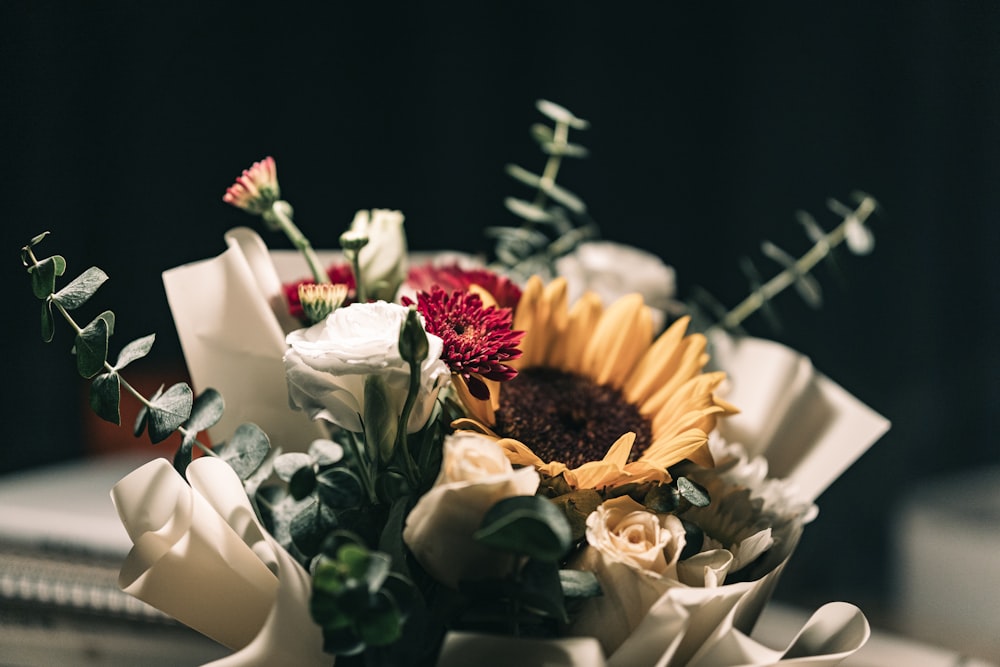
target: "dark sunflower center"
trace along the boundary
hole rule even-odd
[[[651,444],[651,427],[649,421],[641,416],[637,408],[626,401],[618,390],[597,384],[580,376],[547,368],[533,368],[520,371],[516,377],[502,386],[501,409],[497,413],[497,432],[501,435],[519,440],[545,461],[560,461],[573,468],[588,462],[602,459],[612,444],[624,433],[632,431],[638,434],[629,460],[635,460]]]

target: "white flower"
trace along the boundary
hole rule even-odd
[[[402,538],[425,570],[440,583],[456,589],[459,581],[501,576],[514,564],[512,556],[485,547],[474,541],[472,535],[479,527],[486,512],[499,501],[509,497],[534,495],[539,483],[538,473],[530,467],[514,470],[500,446],[493,440],[477,433],[461,431],[445,437],[441,470],[434,486],[420,499],[407,518]]]
[[[655,255],[635,247],[607,241],[594,241],[581,244],[571,253],[556,260],[556,272],[567,279],[569,303],[573,303],[585,292],[595,292],[605,305],[613,303],[626,294],[637,292],[643,295],[645,303],[653,309],[657,327],[661,329],[665,321],[665,313],[675,311],[678,305],[674,300],[676,285],[675,271]]]
[[[672,514],[658,515],[646,509],[628,496],[622,496],[605,502],[588,516],[586,535],[588,544],[609,559],[626,564],[635,569],[663,576],[672,576],[681,552],[685,544],[685,532],[681,521]]]
[[[308,412],[313,419],[324,419],[353,432],[362,432],[361,417],[364,413],[364,390],[366,377],[377,376],[384,382],[390,415],[400,418],[409,387],[409,364],[401,358],[398,345],[401,326],[409,310],[404,306],[382,302],[373,302],[337,309],[321,322],[308,328],[294,331],[286,337],[287,348],[284,358],[290,403]],[[420,389],[408,422],[408,432],[412,433],[423,427],[430,415],[439,391],[449,381],[449,370],[441,360],[442,340],[428,333],[429,354],[421,365]]]
[[[404,216],[400,211],[382,209],[358,210],[350,227],[351,232],[367,237],[368,242],[360,251],[359,258],[360,268],[367,293],[370,298],[392,301],[407,275],[407,244],[403,226]]]

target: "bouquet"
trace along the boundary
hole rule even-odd
[[[640,249],[602,241],[582,199],[555,182],[562,160],[587,154],[567,137],[588,124],[562,107],[542,100],[537,108],[552,123],[531,128],[548,159],[541,175],[513,165],[506,171],[534,195],[505,201],[521,224],[486,230],[497,241],[493,260],[444,251],[423,256],[408,252],[402,212],[362,209],[340,237],[341,250],[317,252],[294,222],[292,206],[281,198],[274,159],[268,157],[242,173],[223,198],[288,236],[297,251],[270,251],[255,229],[232,229],[222,255],[169,270],[163,279],[192,380],[143,397],[128,384],[122,370],[150,352],[153,335],[126,344],[113,362],[108,354],[115,314],[106,310],[82,327],[69,312],[84,305],[108,277],[94,267],[57,290],[66,260],[36,255],[40,234],[21,251],[42,309],[43,338],[53,340],[56,315],[72,323],[77,370],[92,381],[90,404],[99,416],[118,424],[122,392],[144,403],[135,431],[158,443],[177,430],[183,439],[172,461],[158,458],[125,477],[111,496],[134,546],[120,572],[121,588],[234,650],[214,665],[484,664],[697,665],[834,664],[864,645],[869,630],[861,610],[841,602],[823,606],[784,650],[762,646],[748,636],[824,489],[889,426],[788,347],[739,334],[739,323],[791,284],[813,295],[812,267],[843,242],[858,253],[872,249],[867,220],[876,203],[862,194],[854,207],[833,203],[841,223],[828,233],[810,221],[814,246],[798,260],[769,249],[787,268],[717,320],[675,298],[673,269]]]

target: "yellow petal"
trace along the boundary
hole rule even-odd
[[[652,318],[640,294],[630,294],[619,299],[603,313],[585,351],[582,372],[599,384],[620,388],[652,341]]]
[[[488,399],[479,399],[472,395],[464,378],[457,374],[452,374],[453,387],[467,413],[473,418],[490,427],[495,426],[496,422],[495,414],[499,407],[499,400],[500,384],[496,381],[480,378],[486,385],[490,394]]]
[[[662,410],[664,405],[673,397],[681,386],[693,377],[697,377],[708,360],[708,356],[704,351],[706,340],[704,336],[699,334],[694,334],[685,338],[678,348],[677,352],[659,377],[660,382],[651,395],[641,400],[637,398],[637,402],[643,415],[648,415]]]
[[[690,318],[686,316],[677,320],[664,332],[656,340],[648,349],[636,367],[636,371],[623,388],[626,400],[639,406],[677,372],[681,352],[684,348],[682,344]]]
[[[598,296],[592,292],[586,292],[574,303],[569,312],[566,329],[560,343],[550,350],[549,361],[551,367],[568,372],[580,374],[583,363],[584,354],[591,335],[603,311],[603,306]]]

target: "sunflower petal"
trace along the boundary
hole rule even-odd
[[[629,294],[619,299],[603,312],[584,353],[582,373],[599,384],[620,388],[651,344],[653,328],[651,315],[640,294]]]
[[[640,405],[675,374],[679,365],[679,359],[684,347],[685,334],[691,316],[684,316],[676,321],[654,341],[636,367],[636,371],[622,389],[627,400],[633,404]]]
[[[590,336],[600,318],[603,311],[603,306],[598,296],[592,292],[586,292],[574,303],[569,312],[567,326],[562,341],[551,350],[549,361],[551,367],[568,372],[580,374],[584,356]]]

